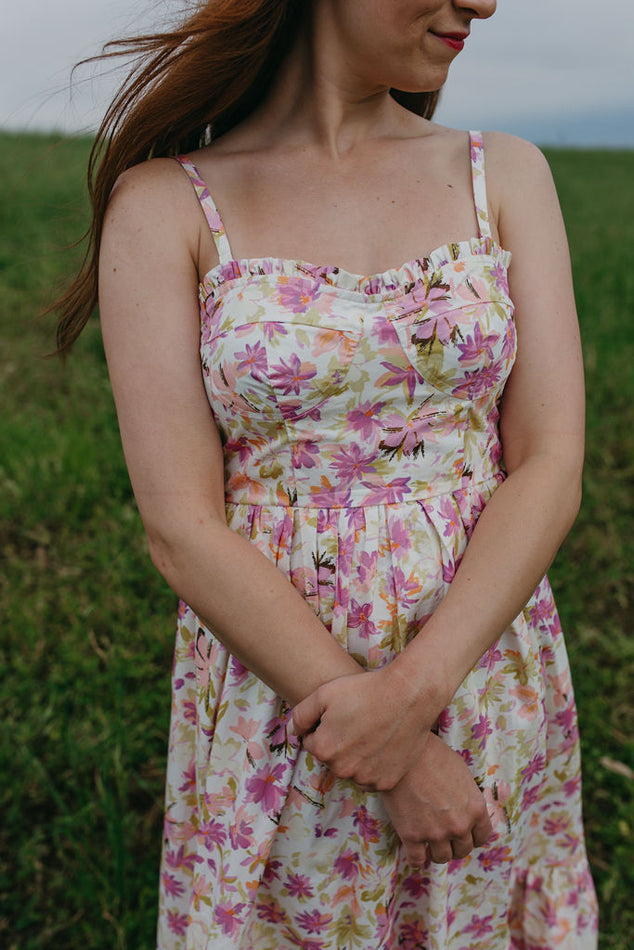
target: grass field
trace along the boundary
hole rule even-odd
[[[0,418],[0,531],[2,619],[0,705],[3,727],[0,745],[0,944],[12,950],[149,950],[153,945],[175,599],[150,564],[122,458],[97,323],[90,324],[66,367],[40,357],[54,345],[50,321],[35,319],[39,308],[53,297],[74,256],[63,248],[82,231],[86,221],[82,182],[89,143],[83,140],[0,135],[0,316],[2,411]],[[634,930],[634,653],[632,599],[634,584],[634,329],[634,153],[549,152],[568,224],[585,349],[588,390],[588,451],[584,502],[580,516],[551,573],[565,626],[580,708],[585,768],[585,810],[590,856],[602,907],[602,948],[631,949]]]

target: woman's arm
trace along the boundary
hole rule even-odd
[[[320,720],[321,726],[303,740],[306,748],[337,771],[343,768],[369,726],[376,724],[366,764],[381,789],[390,788],[413,762],[411,749],[420,749],[421,734],[447,704],[470,669],[521,610],[545,572],[573,521],[579,506],[583,449],[584,409],[582,361],[565,231],[549,169],[543,156],[529,144],[503,135],[487,138],[487,168],[490,191],[500,207],[499,224],[501,243],[514,254],[510,270],[511,296],[515,303],[519,353],[501,404],[501,433],[508,478],[495,492],[479,520],[445,599],[420,633],[388,667],[359,684],[341,680],[322,687],[294,710],[295,727],[300,734]],[[399,729],[385,730],[375,712],[396,699],[400,710]],[[349,721],[350,696],[373,687],[358,706],[356,726]],[[344,746],[338,737],[346,730],[347,741]]]
[[[103,336],[126,460],[154,563],[175,592],[189,604],[234,655],[291,704],[297,702],[323,684],[340,676],[362,673],[355,661],[340,647],[284,575],[251,544],[228,528],[225,519],[222,449],[203,386],[199,352],[198,241],[211,240],[189,182],[175,161],[158,159],[127,172],[114,189],[105,223],[100,258],[100,309]]]

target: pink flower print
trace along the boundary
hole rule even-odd
[[[413,285],[409,294],[403,299],[403,307],[399,308],[404,316],[411,312],[411,302],[422,305],[420,309],[423,316],[417,319],[425,319],[425,315],[428,309],[432,309],[439,304],[443,306],[448,297],[450,286],[444,282],[442,273],[432,265],[430,258],[425,258],[421,261],[424,271],[423,276]]]
[[[351,629],[358,629],[360,638],[367,639],[377,633],[375,624],[370,619],[373,609],[372,603],[359,604],[353,597],[350,601],[349,611],[347,621],[347,627]]]
[[[357,576],[361,584],[367,589],[372,582],[376,571],[376,566],[378,558],[378,554],[375,550],[374,552],[364,551],[357,560]]]
[[[309,441],[303,442],[294,442],[292,446],[292,457],[291,461],[293,468],[297,469],[302,468],[310,468],[315,467],[317,459],[319,455],[319,447],[317,443]]]
[[[368,812],[366,806],[362,805],[353,814],[353,824],[357,827],[362,838],[365,843],[377,843],[380,839],[380,825],[378,820]]]
[[[161,876],[161,880],[164,893],[169,896],[178,897],[183,894],[185,889],[183,884],[172,875],[167,872],[163,872]]]
[[[377,417],[386,404],[383,402],[371,403],[369,400],[360,404],[346,414],[347,427],[353,431],[358,432],[363,440],[366,441],[370,439],[378,423]]]
[[[560,813],[546,820],[544,824],[544,830],[548,836],[554,837],[562,833],[566,832],[570,829],[571,821],[570,816],[564,813]]]
[[[465,281],[454,286],[454,294],[457,299],[461,298],[467,305],[467,310],[471,317],[475,318],[490,305],[490,289],[486,278],[479,278],[472,275],[466,277]]]
[[[228,671],[231,676],[231,686],[238,686],[245,682],[251,674],[247,668],[234,657],[231,657]]]
[[[377,386],[398,386],[403,385],[407,391],[410,401],[413,397],[417,386],[423,379],[413,366],[409,363],[400,366],[383,360],[381,364],[388,371],[377,380]]]
[[[280,879],[279,871],[283,866],[281,861],[277,860],[269,860],[266,865],[263,874],[262,879],[265,884],[270,884]]]
[[[368,491],[364,501],[368,505],[374,505],[393,504],[402,500],[410,491],[409,485],[410,479],[407,477],[398,477],[386,483],[381,481],[375,484],[367,480],[363,480],[363,485]]]
[[[294,278],[291,284],[291,278],[282,276],[278,279],[279,301],[282,306],[286,309],[291,309],[293,313],[303,313],[312,305],[315,299],[319,294],[319,289],[318,285],[308,286],[306,282]]]
[[[541,787],[545,780],[533,786],[531,786],[525,789],[522,796],[522,808],[525,810],[536,804],[539,800],[541,796]]]
[[[215,818],[205,822],[201,821],[198,830],[198,841],[203,844],[209,852],[217,845],[221,847],[224,845],[227,837],[227,832],[223,825]]]
[[[407,892],[409,896],[415,900],[429,893],[429,889],[430,879],[420,873],[408,875],[403,882],[403,890]]]
[[[260,769],[252,776],[246,779],[246,788],[252,797],[254,803],[261,803],[266,811],[278,812],[285,796],[285,790],[279,787],[276,783],[282,780],[286,768],[284,764],[279,764],[270,769],[266,766]]]
[[[185,868],[190,871],[193,871],[196,861],[196,857],[194,854],[188,855],[185,854],[184,846],[181,845],[177,851],[167,849],[165,855],[165,862],[167,866],[176,870],[181,868]]]
[[[459,362],[481,363],[485,354],[491,362],[495,359],[493,347],[497,342],[499,338],[497,334],[493,333],[483,336],[480,323],[475,323],[473,336],[469,335],[463,343],[458,343],[457,346],[461,353],[459,357]]]
[[[322,950],[323,946],[321,939],[316,940],[311,938],[303,938],[288,927],[285,927],[282,931],[282,935],[288,940],[291,945],[298,948],[298,950]]]
[[[450,537],[460,534],[463,529],[463,523],[458,510],[452,496],[443,496],[439,508],[439,512],[446,524],[443,533],[443,537]]]
[[[535,600],[535,601],[529,610],[531,620],[537,623],[543,623],[550,617],[554,610],[554,604],[552,598],[548,595]]]
[[[337,555],[337,562],[338,570],[347,578],[349,574],[355,552],[355,536],[353,532],[348,532],[340,535],[339,539]]]
[[[338,490],[325,475],[321,475],[320,485],[310,485],[311,500],[316,507],[347,507],[350,502],[350,493],[348,489],[343,495]],[[336,497],[336,505],[333,499]]]
[[[270,380],[274,386],[281,388],[283,394],[287,395],[292,392],[299,396],[302,383],[316,376],[317,372],[315,364],[307,362],[301,362],[297,354],[293,353],[287,363],[282,359],[279,364],[272,367],[269,376]]]
[[[520,684],[509,691],[511,696],[519,700],[517,708],[517,712],[520,717],[530,721],[534,720],[539,710],[539,697],[535,689],[528,685],[524,685]]]
[[[407,578],[400,567],[396,567],[393,572],[394,582],[394,589],[398,591],[399,603],[402,607],[408,607],[413,606],[419,601],[422,590],[422,586],[412,572]]]
[[[265,725],[266,735],[271,751],[279,751],[286,747],[287,741],[287,733],[288,721],[290,716],[290,712],[274,717]]]
[[[215,363],[213,368],[209,372],[212,387],[214,391],[224,394],[226,399],[230,402],[235,399],[237,379],[235,364],[224,361]]]
[[[228,439],[224,447],[225,454],[228,456],[236,456],[242,466],[252,457],[255,448],[262,447],[265,443],[264,439],[250,436],[248,437],[243,435],[236,439]]]
[[[494,932],[490,922],[493,920],[493,913],[483,918],[476,914],[472,918],[470,923],[464,927],[465,933],[469,933],[476,937],[483,937]]]
[[[456,321],[456,314],[450,310],[447,314],[438,316],[434,319],[429,315],[423,320],[417,320],[412,325],[411,342],[423,355],[426,351],[430,354],[436,341],[445,346],[450,343],[454,343],[458,338],[462,338],[460,328]]]
[[[512,321],[509,321],[507,325],[504,333],[500,355],[506,362],[507,367],[514,358],[515,358],[517,337],[515,327]]]
[[[240,715],[236,724],[236,725],[230,727],[230,731],[243,738],[249,741],[257,734],[259,726],[258,722],[254,719],[247,720],[244,716]]]
[[[493,733],[489,718],[485,714],[480,714],[478,722],[472,725],[471,730],[471,736],[473,740],[478,740],[477,745],[480,749],[484,749],[487,737]]]
[[[231,808],[235,800],[235,791],[230,785],[226,784],[220,792],[213,793],[209,792],[204,794],[204,801],[207,808],[211,814],[218,815],[224,814],[228,808]]]
[[[336,469],[337,477],[346,483],[350,483],[365,476],[375,473],[375,460],[373,455],[368,456],[363,454],[362,450],[358,444],[353,443],[349,449],[343,449],[332,456],[330,467]]]
[[[400,556],[410,551],[412,546],[412,534],[410,528],[406,525],[404,517],[399,517],[391,521],[389,529],[389,547],[392,554],[392,560],[397,562]]]
[[[494,286],[499,290],[508,295],[509,288],[508,285],[508,277],[506,268],[499,258],[498,258],[490,269],[490,274],[494,281]]]
[[[259,340],[252,347],[248,342],[244,351],[238,352],[235,355],[238,361],[237,369],[238,374],[242,375],[247,373],[257,380],[265,379],[268,367],[266,351],[264,347]]]
[[[347,526],[356,532],[365,530],[366,524],[366,517],[363,506],[359,507],[349,507],[343,514],[344,519]]]
[[[183,718],[187,721],[195,725],[198,719],[198,711],[196,702],[192,699],[183,701]],[[203,688],[206,692],[206,683]]]
[[[334,862],[334,870],[345,880],[355,880],[359,873],[359,853],[348,850],[338,855]]]
[[[287,891],[291,897],[295,897],[301,900],[312,898],[314,894],[313,888],[310,879],[307,875],[295,874],[289,873],[284,884]]]
[[[377,345],[383,350],[391,348],[399,351],[400,347],[398,334],[395,328],[391,322],[388,320],[379,322],[377,329],[375,329]]]
[[[484,367],[472,370],[465,371],[462,381],[453,388],[452,395],[474,401],[487,394],[500,382],[501,376],[501,366],[500,362],[495,362]]]
[[[338,829],[333,827],[324,829],[321,825],[315,825],[315,837],[319,838],[323,837],[327,838],[331,838],[337,837],[338,833]]]
[[[287,918],[286,912],[282,909],[274,898],[267,897],[256,904],[257,915],[259,919],[265,920],[271,923],[276,924],[285,922]]]
[[[192,759],[187,767],[182,773],[183,784],[177,789],[181,792],[186,792],[195,790],[196,786],[196,768],[195,763]]]
[[[538,753],[533,757],[521,771],[522,780],[522,784],[529,782],[534,777],[544,772],[546,761],[543,753]]]
[[[296,916],[296,920],[298,925],[309,933],[319,933],[332,922],[333,918],[331,914],[323,914],[318,910],[306,911]]]
[[[419,455],[424,455],[424,438],[430,438],[432,421],[439,414],[435,412],[424,413],[425,402],[415,412],[407,416],[396,412],[388,414],[382,421],[382,428],[384,436],[378,447],[391,459],[410,455],[415,458]]]
[[[478,861],[483,870],[488,872],[493,870],[497,867],[501,867],[506,863],[512,861],[511,849],[507,846],[499,846],[480,851],[478,855]]]
[[[398,941],[399,950],[418,950],[426,945],[427,935],[427,931],[424,925],[420,919],[416,918],[413,920],[407,921],[401,926]]]
[[[566,797],[571,798],[576,797],[579,793],[581,781],[579,775],[576,776],[566,781],[563,786],[563,790]]]
[[[237,849],[245,850],[253,846],[254,841],[253,830],[253,817],[247,813],[245,807],[241,806],[236,813],[235,822],[229,827],[229,837],[233,848]]]
[[[338,330],[321,327],[315,335],[311,348],[312,354],[316,356],[322,353],[336,350],[339,362],[345,365],[353,357],[357,342],[353,334]]]
[[[447,732],[452,726],[454,721],[454,717],[451,713],[448,708],[445,708],[440,714],[437,721],[440,732]]]
[[[555,720],[567,739],[571,737],[576,738],[577,730],[576,714],[574,705],[572,702],[565,708],[556,713]]]
[[[239,930],[243,920],[240,916],[245,906],[244,902],[232,905],[227,902],[220,902],[214,908],[214,919],[220,924],[223,934],[228,936],[232,936]]]
[[[179,914],[177,911],[169,910],[167,912],[167,924],[170,931],[179,936],[185,936],[188,923],[188,914]]]
[[[266,340],[273,341],[277,337],[288,336],[288,328],[284,322],[278,322],[268,321],[261,324],[262,332]]]

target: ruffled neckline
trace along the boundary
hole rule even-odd
[[[396,296],[409,292],[413,285],[448,265],[462,262],[472,257],[491,258],[507,268],[512,254],[503,248],[491,237],[475,237],[439,246],[424,257],[411,260],[400,266],[370,276],[353,273],[335,265],[316,265],[300,259],[289,259],[272,257],[235,259],[215,265],[200,280],[201,292],[206,296],[228,283],[245,278],[272,275],[304,279],[331,286],[346,293],[370,298]]]

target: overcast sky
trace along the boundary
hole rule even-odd
[[[498,0],[498,11],[491,21],[473,24],[473,35],[453,66],[437,118],[450,126],[509,130],[543,144],[634,146],[634,0]],[[112,77],[97,79],[94,68],[77,71],[71,92],[70,71],[74,62],[96,53],[107,39],[155,27],[183,6],[179,0],[0,0],[0,127],[18,129],[93,130],[114,88]]]

